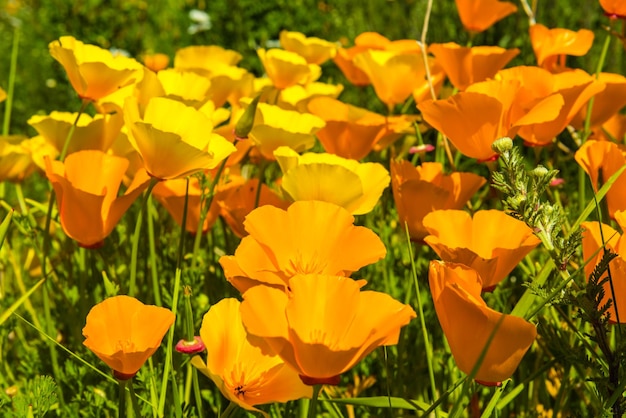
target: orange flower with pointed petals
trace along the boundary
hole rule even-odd
[[[367,228],[354,225],[354,217],[341,207],[330,203],[318,201],[303,201],[294,203],[286,210],[267,205],[257,208],[247,216],[243,226],[250,235],[243,238],[233,256],[224,256],[219,259],[226,277],[240,292],[244,292],[250,287],[260,283],[286,288],[291,277],[300,273],[308,273],[348,276],[362,267],[373,263],[383,258],[387,252],[384,245],[378,236]]]
[[[596,193],[607,180],[617,172],[622,166],[626,165],[626,152],[623,147],[613,142],[605,141],[588,140],[575,152],[575,159],[578,163],[585,171],[590,178],[593,189]],[[622,173],[613,184],[607,193],[606,198],[608,208],[609,216],[614,217],[615,213],[620,210],[626,210],[626,174]]]
[[[118,55],[114,56],[109,51],[93,45],[85,44],[70,36],[64,36],[48,45],[51,56],[60,63],[64,68],[72,86],[81,99],[94,101],[102,98],[133,82],[140,74],[141,64],[133,59]]]
[[[125,158],[117,157],[93,149],[69,154],[64,163],[45,158],[47,176],[55,190],[62,228],[67,235],[78,242],[80,246],[88,248],[98,248],[112,231],[125,212],[144,189],[148,186],[149,178],[144,170],[139,171],[124,194],[118,197],[119,188],[129,163]]]
[[[458,12],[462,23],[467,31],[477,33],[485,31],[498,21],[517,11],[517,7],[512,3],[504,1],[494,0],[455,0]]]
[[[219,208],[219,215],[224,219],[235,235],[241,238],[249,234],[244,227],[244,222],[248,214],[255,209],[256,199],[259,183],[259,178],[242,181],[234,181],[228,184],[218,187],[218,191],[215,196],[215,201]],[[269,205],[281,209],[286,209],[291,203],[284,200],[273,189],[262,183],[258,201],[258,207]]]
[[[246,410],[260,413],[267,418],[269,415],[253,406],[277,402],[283,402],[312,396],[312,388],[303,384],[295,370],[290,367],[278,356],[274,354],[268,343],[261,339],[248,334],[242,323],[240,309],[240,301],[228,297],[218,302],[204,315],[200,332],[200,336],[207,349],[206,364],[199,355],[192,358],[191,363],[213,381],[226,398]]]
[[[170,214],[178,225],[182,225],[185,200],[187,189],[187,179],[173,179],[157,183],[152,191],[152,194]],[[201,214],[203,192],[197,177],[189,177],[188,204],[186,222],[186,230],[194,235],[198,230]],[[219,206],[215,200],[213,200],[202,226],[201,232],[205,233],[209,231],[216,221],[219,215]]]
[[[448,77],[453,86],[462,91],[474,83],[483,81],[491,78],[520,52],[518,48],[510,49],[506,49],[494,46],[486,46],[464,47],[452,42],[441,44],[434,44],[430,45],[429,50],[436,58],[437,64],[441,66]]]
[[[538,65],[552,72],[561,72],[567,68],[565,60],[567,55],[576,56],[584,56],[589,50],[593,43],[594,35],[592,31],[585,29],[581,29],[577,31],[561,28],[550,29],[543,25],[539,24],[534,24],[529,28],[531,41]]]
[[[610,17],[612,19],[626,19],[626,3],[622,0],[599,0],[600,4],[604,11],[606,16]]]
[[[428,233],[422,222],[427,213],[440,209],[461,209],[470,199],[475,192],[486,183],[485,178],[473,173],[466,173],[456,172],[449,174],[444,174],[442,163],[427,162],[417,167],[413,166],[409,161],[400,161],[392,160],[390,164],[393,194],[401,229],[404,230],[405,222],[408,226],[409,234],[412,240],[421,241]]]
[[[429,283],[437,316],[447,340],[452,354],[459,369],[469,375],[478,361],[491,335],[495,334],[474,379],[484,384],[493,384],[510,378],[537,335],[536,327],[522,318],[500,313],[489,308],[481,298],[482,280],[476,271],[464,265],[431,260],[429,270]]]
[[[175,320],[175,316],[170,310],[152,305],[146,305],[131,296],[119,295],[106,299],[92,308],[86,318],[86,324],[82,331],[86,339],[83,344],[93,352],[113,370],[115,377],[122,381],[132,378],[138,371],[147,359],[153,355],[160,345],[163,337]]]
[[[241,307],[241,314],[244,325],[250,334],[264,339],[273,350],[290,366],[298,372],[304,382],[311,385],[321,383],[338,384],[340,375],[353,367],[377,347],[397,344],[401,328],[408,324],[416,315],[412,308],[395,300],[386,294],[372,291],[361,291],[362,284],[347,277],[314,274],[300,274],[289,279],[289,292],[269,286],[255,286],[244,292]]]
[[[605,248],[619,255],[609,263],[611,279],[603,284],[604,296],[599,306],[605,306],[611,299],[612,303],[607,312],[609,323],[626,323],[626,239],[609,225],[597,222],[584,222],[580,224],[584,230],[582,239],[583,259],[586,261],[593,257],[590,262],[585,265],[585,276],[588,281],[594,269],[600,262]],[[615,213],[615,217],[622,231],[626,231],[626,211],[619,211]],[[601,280],[607,277],[609,272],[605,272]]]
[[[266,50],[261,48],[257,50],[257,54],[262,63],[267,75],[272,82],[275,88],[282,89],[298,84],[305,84],[317,80],[321,74],[321,68],[315,64],[310,64],[301,56],[296,53],[280,49],[272,49]]]
[[[337,48],[336,44],[316,37],[307,37],[303,33],[284,30],[280,32],[279,38],[281,46],[288,51],[294,52],[303,57],[308,63],[320,65],[335,56]]]
[[[512,217],[501,211],[495,210],[484,210],[478,211],[472,216],[463,210],[437,210],[425,216],[423,220],[423,224],[430,234],[423,239],[438,255],[443,261],[463,264],[476,270],[482,280],[483,291],[490,291],[512,271],[526,255],[542,242],[533,233],[532,229],[523,222]]]
[[[335,99],[323,97],[319,97],[310,102],[308,108],[311,113],[321,118],[326,122],[325,126],[317,132],[317,136],[326,151],[344,158],[359,160],[366,156],[386,131],[387,120],[384,116],[370,111],[366,109],[347,104]]]

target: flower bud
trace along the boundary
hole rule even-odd
[[[499,153],[497,154],[501,154],[512,149],[513,146],[512,139],[508,137],[503,137],[498,139],[492,143],[491,147],[493,151]]]

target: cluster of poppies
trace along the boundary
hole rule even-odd
[[[618,112],[626,105],[626,76],[607,73],[595,75],[567,67],[566,56],[585,56],[593,43],[593,33],[531,24],[529,37],[538,65],[504,68],[520,51],[491,46],[464,47],[453,43],[423,45],[411,39],[393,41],[372,31],[359,35],[350,47],[288,31],[280,32],[280,47],[256,51],[266,73],[261,79],[237,65],[243,56],[218,46],[192,46],[178,50],[171,69],[167,55],[144,56],[144,64],[66,36],[49,44],[50,53],[63,67],[83,106],[78,113],[54,112],[27,121],[39,133],[35,138],[0,137],[0,180],[20,181],[41,167],[55,191],[60,223],[64,233],[84,248],[100,248],[138,196],[151,193],[180,225],[193,234],[207,233],[220,215],[241,240],[234,254],[223,256],[219,261],[227,280],[240,292],[242,301],[227,298],[213,305],[204,317],[200,335],[208,354],[194,356],[191,363],[216,383],[226,398],[246,409],[257,411],[255,405],[312,396],[312,384],[338,384],[341,375],[378,347],[397,344],[401,328],[417,316],[411,307],[379,292],[363,290],[367,280],[351,278],[353,273],[386,257],[385,245],[371,229],[355,225],[355,216],[373,212],[386,188],[391,185],[399,222],[413,241],[429,245],[442,260],[430,262],[428,276],[435,310],[459,369],[483,383],[492,385],[510,378],[537,335],[536,326],[520,318],[494,311],[483,301],[482,293],[493,291],[540,241],[526,224],[498,210],[478,210],[472,215],[462,209],[487,181],[477,174],[447,170],[441,162],[424,161],[419,165],[395,156],[396,140],[435,128],[443,139],[437,145],[482,163],[498,158],[491,144],[499,138],[520,136],[527,146],[548,146],[566,127],[587,128],[591,138],[579,146],[575,159],[589,175],[596,190],[626,163],[619,141],[626,135],[626,117]],[[169,309],[145,305],[130,296],[116,296],[94,306],[86,320],[85,343],[123,379],[133,377],[157,348],[176,317]],[[518,9],[512,3],[495,0],[456,0],[461,22],[470,33],[481,32]],[[621,255],[612,262],[614,278],[626,274],[620,235],[608,225],[587,222],[583,248],[588,276],[599,259],[598,248],[606,245]],[[319,82],[323,66],[334,62],[353,86],[371,86],[390,114],[384,115],[338,100],[344,86]],[[623,230],[626,224],[625,176],[619,177],[607,195],[609,212]],[[624,2],[599,0],[610,19],[625,17]],[[389,169],[367,158],[373,153],[390,149]],[[421,115],[393,113],[410,99]],[[613,303],[608,315],[617,323],[620,301],[607,292]],[[281,179],[265,179],[264,172],[274,163]],[[427,152],[435,147],[421,142],[415,152]],[[310,152],[318,142],[325,152]],[[84,113],[93,104],[95,117]],[[624,284],[616,280],[617,295]]]

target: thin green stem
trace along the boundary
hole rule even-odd
[[[132,240],[131,260],[130,273],[130,278],[128,292],[128,296],[134,296],[136,288],[137,267],[138,259],[138,250],[143,216],[145,216],[147,202],[153,188],[155,187],[159,180],[155,178],[151,178],[149,185],[144,194],[141,209],[138,215]]]
[[[319,394],[321,390],[322,386],[321,384],[317,384],[313,386],[313,394],[311,399],[309,405],[307,416],[307,418],[315,418],[317,414],[317,406]]]
[[[20,36],[20,29],[16,26],[14,29],[14,33],[10,65],[9,82],[7,89],[7,97],[5,106],[5,110],[3,122],[2,134],[6,136],[9,132],[12,108],[16,75],[19,40]]]
[[[133,379],[130,379],[129,382],[128,387],[130,395],[131,402],[135,417],[138,418],[142,417],[141,410],[140,410],[136,394],[135,393],[133,383]]]
[[[154,206],[152,197],[150,196],[147,203],[148,207],[147,212],[148,234],[149,238],[149,255],[150,269],[153,288],[153,294],[156,306],[162,306],[161,294],[160,290],[159,277],[157,269],[154,224]]]
[[[126,396],[126,386],[128,382],[127,380],[118,380],[119,389],[118,392],[118,418],[125,418],[127,415]]]
[[[221,415],[220,418],[229,418],[233,413],[236,409],[237,405],[233,402],[230,402],[226,409],[225,410]]]

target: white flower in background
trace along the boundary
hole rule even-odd
[[[193,35],[199,32],[206,31],[211,29],[211,21],[210,17],[206,12],[196,9],[192,9],[189,13],[189,18],[193,23],[188,28],[188,33]]]

